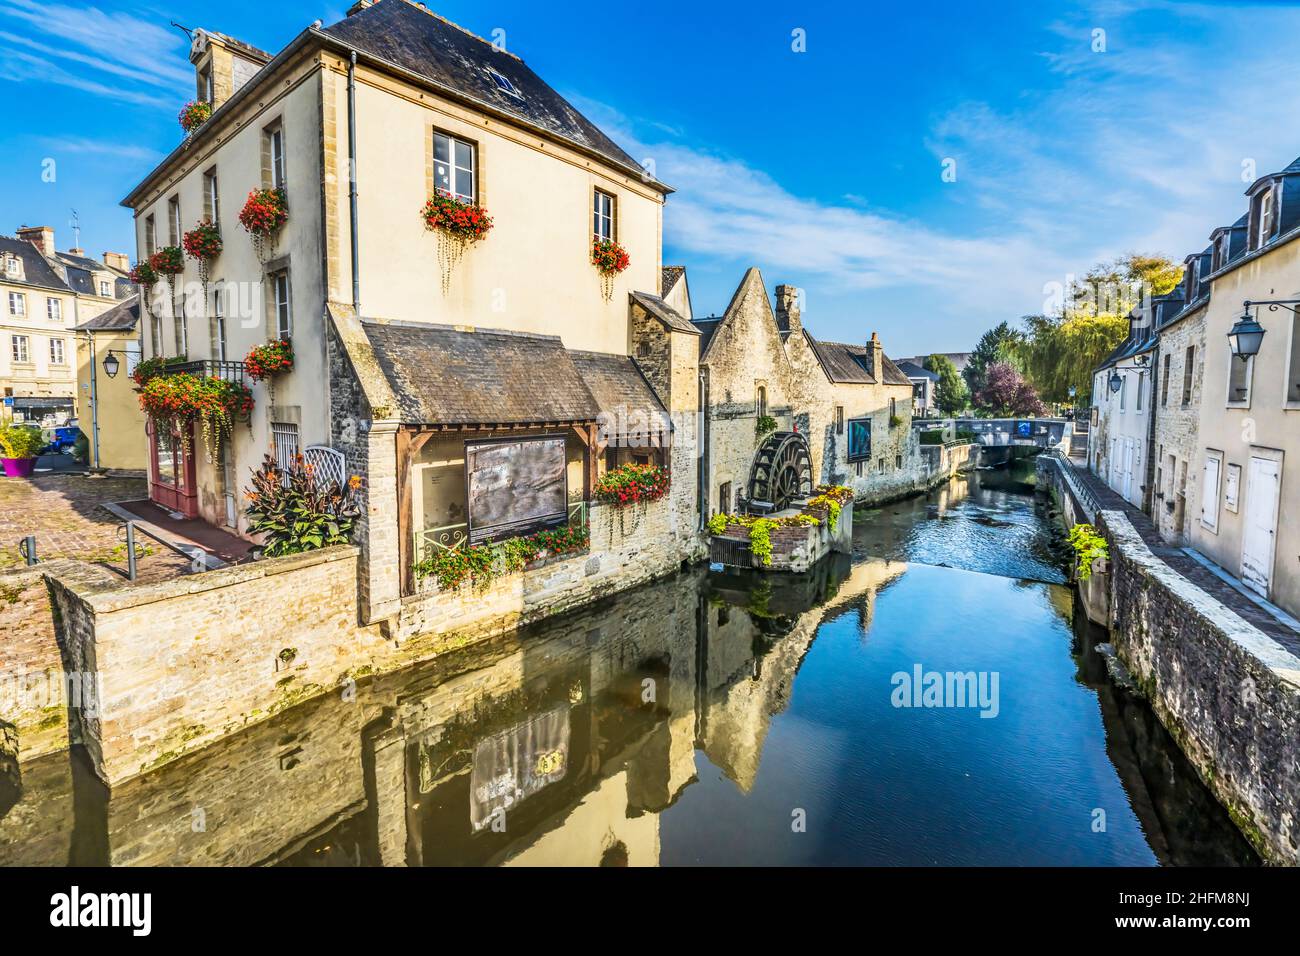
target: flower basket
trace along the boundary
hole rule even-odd
[[[451,274],[468,246],[482,240],[492,228],[493,220],[484,207],[460,200],[439,189],[426,202],[421,212],[427,230],[437,232],[444,294],[449,291]]]
[[[130,375],[137,389],[142,389],[149,380],[165,371],[167,367],[188,361],[185,356],[179,356],[172,358],[166,358],[155,356],[139,362]]]
[[[665,469],[655,465],[628,464],[608,471],[597,480],[592,493],[598,500],[621,508],[635,503],[653,501],[663,497],[670,485],[669,472]]]
[[[148,265],[157,276],[172,276],[182,273],[184,269],[184,256],[181,248],[176,246],[167,246],[156,251],[148,261]]]
[[[128,274],[128,279],[133,283],[142,287],[147,291],[158,281],[158,276],[148,261],[137,262]]]
[[[168,376],[155,375],[147,380],[141,389],[140,407],[157,426],[182,435],[182,442],[187,432],[186,425],[196,421],[200,424],[209,460],[216,460],[223,442],[229,438],[235,421],[248,415],[253,407],[252,394],[246,386],[213,376],[205,377],[183,373]]]
[[[287,198],[282,187],[251,190],[245,204],[238,217],[240,224],[252,237],[259,260],[265,263],[269,249],[273,246],[280,229],[288,220]]]
[[[209,119],[213,111],[212,103],[205,101],[191,101],[186,103],[178,115],[178,122],[185,133],[189,135]]]
[[[244,359],[246,370],[250,377],[258,381],[292,370],[294,357],[290,340],[286,338],[253,347]]]
[[[590,259],[602,277],[604,297],[608,301],[612,299],[614,278],[630,265],[630,256],[622,246],[613,240],[594,240]]]
[[[211,262],[219,255],[222,249],[222,240],[219,229],[208,219],[203,219],[195,228],[183,234],[182,245],[186,255],[197,261],[200,279],[205,291],[205,300]]]

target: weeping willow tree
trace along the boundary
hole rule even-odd
[[[1070,386],[1082,397],[1090,393],[1093,370],[1123,341],[1129,330],[1128,313],[1151,298],[1173,291],[1182,277],[1182,267],[1163,257],[1133,254],[1110,263],[1100,263],[1073,284],[1066,294],[1063,311],[1059,316],[1040,315],[1024,317],[1025,336],[1016,346],[1027,377],[1046,401],[1068,402]]]

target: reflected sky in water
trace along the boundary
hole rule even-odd
[[[78,757],[48,757],[23,767],[22,791],[11,808],[0,802],[0,863],[369,865],[1014,864],[1072,865],[1253,863],[1254,857],[1146,707],[1113,688],[1092,645],[1101,637],[1075,616],[1056,535],[1045,526],[1022,475],[983,472],[928,496],[857,515],[854,556],[833,556],[804,577],[690,571],[577,612],[362,684],[354,701],[327,694],[106,793]],[[894,674],[929,671],[997,675],[996,717],[982,718],[978,707],[895,707]]]

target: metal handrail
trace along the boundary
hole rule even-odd
[[[469,539],[467,522],[433,528],[416,530],[414,534],[417,559],[431,557],[435,550],[452,551],[457,550],[466,545]],[[590,509],[590,502],[583,500],[569,503],[567,510],[567,522],[570,527],[576,526],[584,527],[588,524]]]
[[[246,363],[239,361],[205,359],[169,365],[160,371],[160,375],[190,374],[205,377],[213,377],[241,385],[246,377]]]
[[[191,561],[191,573],[199,573],[207,570],[206,553],[202,548],[197,547],[189,548],[178,545],[156,534],[144,527],[138,527],[134,521],[127,521],[124,526],[128,567],[127,579],[134,582],[137,578],[137,562],[135,542],[135,534],[137,530],[141,533]]]

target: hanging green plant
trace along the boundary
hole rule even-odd
[[[757,418],[755,427],[756,439],[760,441],[767,435],[777,430],[778,424],[777,420],[772,416],[768,415],[762,415]]]
[[[604,298],[608,301],[612,299],[614,278],[630,266],[630,256],[620,244],[611,239],[599,239],[592,241],[591,260],[602,278]]]
[[[211,264],[222,251],[222,240],[220,232],[210,219],[204,219],[197,224],[195,228],[185,233],[182,238],[182,245],[186,254],[197,262],[200,281],[203,287],[205,300]]]
[[[158,280],[158,276],[148,261],[140,261],[132,268],[128,274],[129,281],[140,286],[147,292]]]
[[[1099,559],[1109,559],[1109,544],[1093,525],[1086,523],[1073,525],[1068,534],[1068,539],[1077,556],[1077,575],[1080,581],[1088,581],[1093,573],[1093,563]]]
[[[256,382],[293,370],[294,356],[291,342],[287,337],[252,347],[244,359],[247,373]]]
[[[148,265],[157,276],[173,276],[184,272],[184,257],[182,249],[177,246],[168,246],[157,250],[148,260]]]

